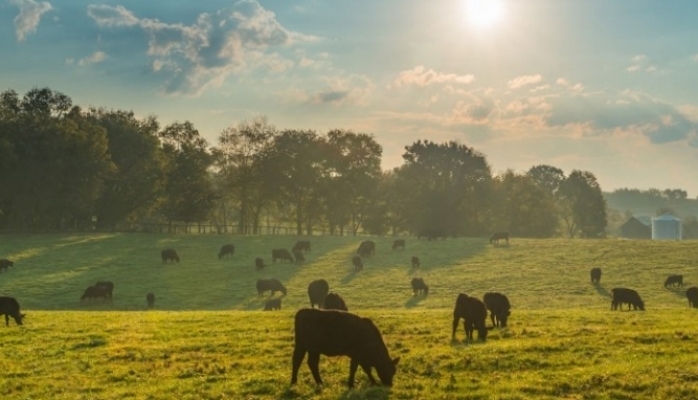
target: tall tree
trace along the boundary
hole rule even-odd
[[[563,171],[561,169],[548,165],[537,165],[530,168],[527,175],[531,180],[547,192],[553,195],[557,192],[561,184],[566,178]]]
[[[504,202],[502,216],[506,221],[507,226],[501,228],[506,228],[512,235],[526,237],[550,237],[555,234],[558,226],[558,220],[557,209],[554,196],[531,179],[529,175],[520,175],[508,170],[499,181],[500,188],[499,194]]]
[[[595,176],[590,172],[574,170],[560,186],[559,195],[562,210],[561,214],[566,227],[567,233],[570,237],[578,236],[585,238],[595,238],[604,237],[607,224],[606,203]]]

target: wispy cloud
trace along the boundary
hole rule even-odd
[[[14,19],[15,29],[15,33],[18,41],[21,42],[26,39],[27,35],[35,32],[43,14],[53,9],[53,8],[49,2],[45,2],[38,3],[32,0],[8,0],[9,3],[17,6],[20,10],[19,15]]]
[[[85,66],[93,64],[99,63],[105,60],[107,57],[106,53],[105,53],[101,51],[97,51],[92,54],[91,55],[80,60],[78,63],[79,66]]]
[[[542,77],[539,73],[535,75],[520,76],[513,79],[507,82],[508,89],[517,89],[529,85],[538,83],[542,81]]]
[[[409,85],[426,86],[438,83],[449,83],[468,84],[473,82],[475,78],[472,74],[462,75],[451,73],[440,73],[431,69],[427,69],[423,66],[420,65],[410,70],[400,72],[399,76],[393,83],[395,87],[399,87]]]
[[[322,88],[314,90],[305,88],[301,89],[297,88],[287,90],[277,95],[287,102],[294,103],[305,103],[319,105],[325,104],[337,106],[340,105],[356,105],[361,106],[366,105],[370,94],[374,91],[376,86],[368,77],[361,75],[351,75],[347,77],[325,77],[320,81],[323,82]]]

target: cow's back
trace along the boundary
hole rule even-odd
[[[369,319],[363,318],[351,313],[335,310],[301,309],[296,313],[294,326],[295,330],[295,344],[309,352],[320,353],[329,356],[344,355],[361,359],[370,358],[374,350],[381,347],[385,348],[379,331]]]

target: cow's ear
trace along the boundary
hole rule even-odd
[[[400,359],[400,357],[398,357],[392,360],[392,361],[394,365],[397,365],[399,363]]]

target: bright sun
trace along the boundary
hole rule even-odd
[[[467,18],[473,26],[480,28],[489,28],[497,24],[502,19],[504,8],[502,2],[499,0],[466,0],[466,8]]]

